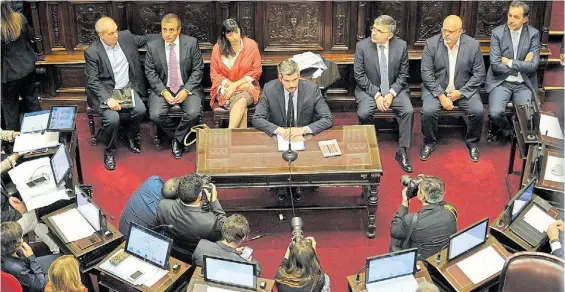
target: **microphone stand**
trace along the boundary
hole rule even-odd
[[[295,161],[298,157],[298,153],[294,150],[292,149],[291,145],[291,141],[292,135],[291,137],[292,122],[290,122],[294,120],[294,109],[290,109],[291,114],[289,119],[288,117],[287,122],[287,126],[290,132],[289,136],[288,145],[288,150],[283,152],[282,155],[283,160],[287,161],[289,164],[289,168],[291,163],[291,162]],[[289,98],[291,98],[290,95]]]

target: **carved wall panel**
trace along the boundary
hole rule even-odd
[[[182,32],[198,39],[201,48],[206,49],[211,49],[216,40],[217,36],[214,32],[216,29],[216,24],[214,15],[216,11],[214,3],[210,2],[203,2],[195,3],[183,2],[181,5],[181,12],[179,15],[183,23]]]
[[[71,28],[72,44],[74,48],[86,49],[94,39],[96,39],[98,36],[95,30],[95,22],[103,16],[109,16],[109,5],[106,3],[71,4]]]
[[[490,39],[492,30],[496,27],[505,23],[507,18],[506,16],[508,12],[508,2],[504,1],[480,1],[476,4],[478,5],[476,15],[477,19],[474,34],[475,38],[480,39]]]
[[[244,35],[248,36],[250,38],[255,39],[255,17],[254,19],[255,11],[255,4],[248,2],[237,2],[237,18]]]
[[[166,4],[162,3],[156,4],[152,3],[140,2],[133,2],[133,11],[129,12],[132,14],[133,22],[133,26],[134,27],[130,28],[133,33],[138,34],[147,34],[160,33],[161,30],[160,26],[160,22],[163,16],[170,12],[166,8]]]
[[[51,2],[47,4],[47,20],[48,38],[50,45],[50,51],[60,51],[65,50],[64,41],[64,25],[62,22],[61,5],[58,3]]]
[[[265,2],[266,9],[265,14],[266,24],[264,28],[265,51],[296,50],[323,50],[323,31],[322,26],[323,22],[323,2],[309,2],[287,3]]]
[[[374,2],[372,7],[371,16],[367,25],[367,36],[371,35],[370,34],[370,28],[373,24],[375,18],[381,15],[388,15],[394,18],[397,25],[397,29],[395,33],[396,36],[402,39],[406,39],[406,24],[408,19],[406,17],[408,9],[407,6],[408,2],[404,1],[377,1],[379,2]]]
[[[57,68],[55,82],[57,88],[77,88],[84,87],[85,81],[84,71],[84,67],[79,65],[64,65],[66,66],[61,66]]]
[[[417,2],[418,18],[416,31],[417,29],[415,46],[423,46],[426,39],[441,32],[441,30],[443,19],[452,13],[457,13],[457,11],[452,11],[453,2],[441,1],[423,1],[421,2]]]
[[[332,50],[349,50],[349,45],[348,47],[350,32],[350,22],[351,2],[333,2],[333,25],[332,29],[333,37]]]

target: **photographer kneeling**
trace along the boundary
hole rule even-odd
[[[304,292],[309,291],[314,292],[329,291],[330,283],[329,277],[322,270],[321,265],[315,251],[316,247],[316,241],[311,236],[291,242],[277,271],[275,278],[275,283],[276,287],[279,292]]]
[[[457,217],[457,211],[455,207],[443,200],[445,189],[444,183],[438,178],[434,176],[423,175],[419,175],[417,180],[412,180],[407,176],[401,177],[401,182],[406,186],[402,192],[402,203],[392,221],[390,232],[391,238],[390,251],[396,251],[416,247],[418,248],[418,259],[422,260],[438,252],[448,243],[450,235],[456,233],[457,229],[456,223]],[[409,199],[416,197],[422,203],[422,208],[416,213],[412,214],[408,213]]]

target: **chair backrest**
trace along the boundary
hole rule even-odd
[[[0,284],[1,289],[0,290],[2,291],[19,292],[23,292],[22,286],[19,282],[14,276],[3,271],[0,271],[0,280],[1,286]]]
[[[509,257],[502,270],[498,292],[521,292],[550,291],[563,291],[564,285],[564,260],[555,256],[546,253],[534,252],[519,252]]]

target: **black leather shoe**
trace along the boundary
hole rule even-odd
[[[435,145],[430,146],[428,145],[424,145],[421,150],[420,153],[420,159],[423,161],[425,161],[429,159],[431,155],[431,154],[435,149]]]
[[[287,188],[278,188],[277,191],[277,201],[278,203],[282,203],[284,202],[288,195],[288,193]]]
[[[468,151],[470,157],[473,162],[478,162],[480,158],[479,150],[478,147],[469,147],[467,144],[466,147]]]
[[[301,187],[296,187],[293,193],[293,198],[295,202],[302,202],[304,198],[303,193],[303,191]]]
[[[137,143],[135,139],[128,136],[122,135],[120,135],[120,137],[123,143],[125,144],[129,151],[135,154],[137,154],[141,153],[140,145]]]
[[[403,170],[408,173],[412,173],[413,171],[413,169],[410,161],[406,152],[402,153],[396,152],[395,158],[396,160],[399,164],[402,170]]]
[[[104,165],[107,170],[111,171],[115,170],[116,166],[115,158],[113,154],[106,154],[105,152],[104,157]]]
[[[172,143],[172,156],[176,159],[181,159],[182,157],[182,153],[183,153],[181,144],[175,139],[173,139],[171,145]]]

